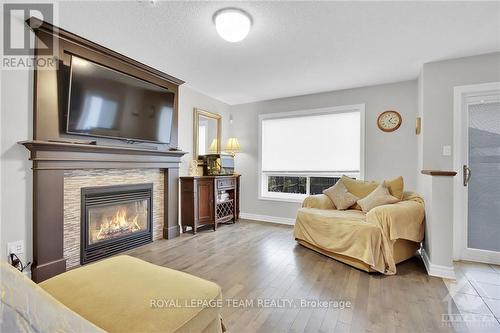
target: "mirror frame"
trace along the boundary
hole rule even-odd
[[[217,121],[217,141],[218,139],[217,153],[221,153],[221,137],[222,117],[221,115],[197,108],[194,108],[193,113],[193,159],[197,159],[199,164],[201,163],[198,152],[199,152],[198,146],[199,128],[199,117],[201,116],[213,119]]]

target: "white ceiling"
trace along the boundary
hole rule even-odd
[[[55,23],[66,29],[184,80],[193,88],[229,104],[234,104],[398,81],[417,78],[422,63],[457,57],[500,51],[500,3],[456,2],[221,2],[157,2],[153,7],[148,1],[108,2],[86,2],[63,2],[58,5],[59,16]],[[253,15],[253,26],[247,39],[235,44],[226,42],[218,36],[212,22],[213,12],[224,7],[238,7]]]

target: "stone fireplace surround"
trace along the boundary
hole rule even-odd
[[[79,265],[80,260],[80,200],[82,187],[144,183],[153,183],[153,239],[178,237],[180,230],[178,222],[178,177],[181,158],[186,152],[178,151],[163,151],[113,146],[102,146],[42,141],[27,141],[21,142],[31,153],[30,158],[33,162],[33,254],[32,277],[35,282],[39,282]]]
[[[153,241],[158,240],[163,238],[164,210],[163,204],[164,200],[164,180],[165,174],[163,170],[159,169],[93,169],[85,170],[82,169],[78,170],[65,170],[64,175],[64,238],[63,253],[66,260],[66,268],[68,269],[76,267],[80,265],[81,233],[81,189],[89,187],[139,184],[153,183],[153,216],[152,220],[153,230]]]

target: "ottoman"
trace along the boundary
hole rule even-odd
[[[130,256],[122,255],[72,270],[49,279],[38,285],[67,307],[105,331],[116,332],[222,332],[220,316],[222,300],[220,287],[214,283],[182,272],[152,264]]]

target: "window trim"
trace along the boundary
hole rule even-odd
[[[309,194],[269,194],[267,191],[267,176],[271,175],[286,176],[307,176],[306,192],[309,193],[309,177],[314,176],[338,176],[344,174],[348,175],[351,174],[359,175],[359,179],[364,179],[365,169],[365,104],[355,104],[349,105],[312,109],[283,112],[260,114],[258,117],[258,200],[264,200],[279,201],[301,203]],[[262,121],[268,119],[278,119],[291,117],[295,117],[336,113],[346,113],[348,112],[360,112],[360,168],[359,172],[345,171],[346,172],[338,171],[312,172],[305,171],[297,172],[262,172]]]

